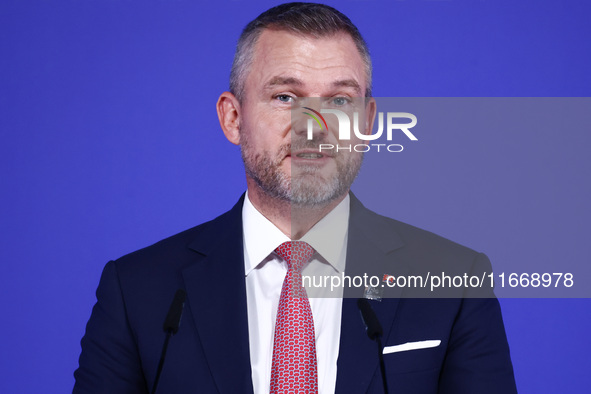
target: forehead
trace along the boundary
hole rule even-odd
[[[327,86],[339,80],[352,80],[357,82],[361,91],[364,92],[367,82],[366,67],[362,57],[350,35],[342,33],[317,38],[313,36],[297,34],[288,31],[265,29],[259,37],[255,46],[250,71],[247,77],[246,86],[253,89],[261,88],[271,80],[279,77],[283,79],[292,78],[297,80],[318,95],[322,86]]]

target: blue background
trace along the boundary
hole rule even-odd
[[[0,4],[0,154],[1,182],[0,291],[1,298],[0,393],[63,393],[71,390],[85,324],[95,300],[94,291],[105,262],[219,215],[233,205],[246,186],[238,149],[224,139],[217,122],[214,105],[219,93],[226,89],[234,45],[243,26],[276,1],[91,0],[49,1],[3,0]],[[374,58],[374,95],[379,96],[588,96],[591,90],[589,2],[583,1],[326,1],[352,18],[367,39]],[[568,240],[589,238],[589,129],[569,129],[542,136],[532,146],[531,134],[514,135],[491,146],[483,134],[448,143],[456,149],[434,159],[394,165],[386,171],[401,191],[387,196],[356,190],[368,207],[438,233],[488,254],[494,262],[514,254],[534,260],[549,254],[588,263],[587,244]],[[503,299],[502,305],[520,393],[589,392],[591,300]],[[459,162],[457,152],[473,152],[475,145],[487,160]],[[558,272],[563,262],[558,257],[554,263]]]

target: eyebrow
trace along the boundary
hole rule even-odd
[[[276,86],[282,86],[287,85],[300,86],[304,85],[302,81],[296,78],[292,77],[287,77],[275,76],[265,84],[265,88],[270,88]]]
[[[335,87],[348,87],[353,88],[358,95],[361,95],[361,88],[357,81],[352,79],[348,79],[344,80],[341,80],[333,82],[332,86]]]
[[[269,89],[278,86],[287,86],[285,85],[297,86],[299,87],[304,85],[303,81],[297,78],[293,77],[287,77],[275,76],[268,81],[265,85],[265,89]],[[332,88],[339,88],[346,87],[353,88],[358,95],[362,94],[361,88],[359,84],[356,80],[352,79],[345,79],[343,80],[338,80],[332,83]]]

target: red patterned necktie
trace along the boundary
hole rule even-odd
[[[278,309],[275,329],[273,353],[270,388],[270,394],[304,394],[318,394],[317,366],[313,317],[306,291],[302,286],[301,277],[302,268],[309,260],[314,253],[314,249],[302,240],[282,243],[275,251],[280,256],[287,262],[288,270],[282,286]]]

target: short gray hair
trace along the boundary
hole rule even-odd
[[[372,83],[372,66],[368,46],[357,28],[348,17],[337,10],[327,5],[314,3],[293,2],[283,4],[272,8],[262,13],[245,27],[238,41],[230,76],[230,91],[242,102],[244,95],[245,80],[253,60],[254,47],[262,31],[268,28],[287,31],[303,35],[308,35],[317,38],[330,36],[342,32],[350,35],[354,42],[365,64],[367,81],[366,97],[371,97]]]

